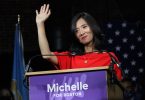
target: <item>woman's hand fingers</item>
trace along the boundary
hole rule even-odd
[[[45,13],[49,13],[50,9],[49,10],[49,5],[48,3],[45,9]]]
[[[38,15],[38,10],[36,10],[36,15]]]
[[[36,10],[36,22],[39,23],[43,22],[50,16],[51,12],[49,8],[49,4],[46,5],[45,3],[42,7],[41,5],[40,11]]]

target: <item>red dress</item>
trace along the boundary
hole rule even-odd
[[[57,52],[53,52],[57,55],[60,55],[58,56],[57,57],[58,61],[58,65],[60,69],[68,69],[83,68],[96,67],[105,66],[109,66],[111,61],[111,59],[108,53],[99,53],[97,52],[87,53],[83,55],[79,55],[71,56],[70,57],[69,52],[63,52],[59,53]],[[120,80],[122,79],[122,75],[121,70],[115,63],[114,68],[115,72],[118,79]],[[115,58],[117,60],[118,60],[114,53],[110,52]],[[60,56],[61,55],[63,56]]]

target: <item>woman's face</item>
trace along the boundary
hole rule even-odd
[[[76,31],[75,32],[76,36],[80,43],[85,44],[83,45],[88,45],[93,43],[93,33],[90,27],[87,23],[83,18],[80,18],[76,23]]]

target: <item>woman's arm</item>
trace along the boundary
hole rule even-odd
[[[51,52],[48,41],[46,35],[45,26],[45,22],[49,17],[51,13],[50,9],[49,8],[49,4],[46,5],[45,3],[42,7],[41,5],[40,11],[36,10],[36,20],[38,35],[38,39],[40,50],[42,55],[52,55],[50,56],[43,56],[44,59],[47,59],[54,64],[57,65],[58,63],[57,57],[55,56],[53,52]]]

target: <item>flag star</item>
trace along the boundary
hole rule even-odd
[[[141,53],[140,51],[138,54],[138,57],[142,57],[143,55],[142,51]]]
[[[132,44],[130,47],[131,50],[134,50],[135,48],[134,44],[133,46]]]
[[[128,54],[126,53],[124,53],[123,56],[124,58],[128,58]]]
[[[137,79],[136,75],[135,77],[134,75],[132,78],[132,81],[136,81]]]
[[[109,38],[111,39],[108,39],[108,43],[111,44],[113,43],[113,39]]]
[[[140,36],[138,37],[137,38],[138,43],[139,42],[142,41],[142,37]]]
[[[128,68],[127,70],[126,68],[124,71],[125,74],[128,74],[129,72]]]
[[[120,51],[121,47],[120,46],[116,46],[116,51]]]
[[[127,43],[127,38],[123,38],[122,42],[123,40],[123,43]]]
[[[131,63],[132,66],[135,66],[136,65],[136,61],[134,60],[132,60]]]
[[[125,23],[124,21],[122,24],[122,27],[126,27],[127,25],[126,21]]]
[[[143,73],[144,71],[144,69],[143,68],[139,68],[139,73]]]
[[[115,32],[116,37],[117,36],[120,35],[120,31],[118,30],[116,31]]]
[[[130,32],[131,35],[135,33],[135,30],[133,29],[131,29]]]
[[[110,23],[108,23],[107,26],[108,28],[112,28],[112,24]]]

